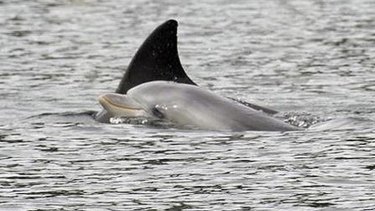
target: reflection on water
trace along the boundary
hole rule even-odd
[[[0,210],[375,210],[375,205],[374,102],[374,45],[375,23],[374,2],[369,0],[349,1],[214,1],[123,1],[51,0],[24,1],[0,1]],[[132,121],[119,124],[100,124],[91,119],[91,111],[100,109],[96,99],[100,94],[114,91],[130,59],[145,37],[159,24],[170,18],[179,20],[179,49],[183,65],[192,79],[202,86],[223,95],[245,100],[281,111],[277,116],[305,128],[313,123],[313,128],[297,132],[254,132],[232,133],[181,129],[162,124],[148,125]]]

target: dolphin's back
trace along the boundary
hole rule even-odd
[[[239,131],[252,130],[279,131],[298,130],[298,128],[294,127],[279,120],[269,116],[262,112],[253,109],[233,101],[209,91],[196,86],[162,81],[156,81],[143,84],[129,90],[128,95],[142,105],[149,113],[153,109],[159,109],[159,112],[163,114],[165,118],[179,124],[188,125],[204,129]]]

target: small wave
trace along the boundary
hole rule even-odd
[[[42,113],[35,115],[27,117],[24,122],[33,125],[34,128],[42,128],[46,126],[47,125],[57,125],[60,127],[69,127],[84,124],[96,122],[94,118],[93,118],[97,112],[93,111],[79,111],[77,112],[70,112]]]
[[[353,130],[359,127],[364,128],[375,123],[373,120],[367,119],[360,117],[351,117],[329,118],[322,118],[318,116],[311,114],[307,113],[303,113],[287,112],[289,113],[284,113],[277,116],[279,118],[292,125],[302,128],[307,128],[314,131],[329,130]]]
[[[109,122],[112,124],[125,124],[140,125],[144,125],[152,127],[161,128],[165,129],[166,128],[174,128],[177,126],[172,123],[171,122],[153,118],[145,117],[112,117]]]
[[[311,127],[308,129],[321,131],[322,130],[355,130],[359,128],[363,129],[372,127],[370,126],[375,124],[373,120],[372,120],[360,117],[345,117],[343,118],[339,118],[331,119],[326,121],[320,122],[311,126]]]
[[[55,112],[57,113],[50,112],[50,113],[48,112],[35,115],[30,116],[25,119],[36,119],[40,118],[53,116],[62,117],[69,117],[86,116],[90,116],[92,117],[98,112],[94,111],[84,111],[80,112]]]
[[[297,127],[304,128],[308,128],[313,125],[323,121],[325,120],[317,116],[307,113],[303,112],[305,113],[287,112],[289,113],[284,113],[277,116],[279,118],[283,119],[285,122]]]

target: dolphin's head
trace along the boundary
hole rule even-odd
[[[114,117],[151,117],[159,119],[166,119],[181,123],[191,122],[190,118],[194,118],[191,111],[186,109],[189,104],[193,103],[192,100],[188,98],[189,90],[185,87],[196,87],[192,85],[184,85],[180,84],[177,87],[175,82],[157,81],[153,82],[150,82],[139,85],[129,90],[126,95],[114,93],[105,94],[100,96],[99,99],[100,104]]]

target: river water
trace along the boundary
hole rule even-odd
[[[318,210],[375,210],[375,24],[375,0],[268,0],[238,1],[220,0],[182,1],[48,0],[0,0],[0,210],[12,211],[71,210]],[[230,96],[279,110],[281,116],[302,125],[320,122],[309,129],[296,132],[246,132],[236,133],[192,130],[136,124],[105,124],[94,121],[89,114],[100,109],[96,96],[115,90],[130,60],[142,42],[155,27],[172,17],[179,21],[179,51],[182,64],[191,78],[203,87],[225,96]]]

